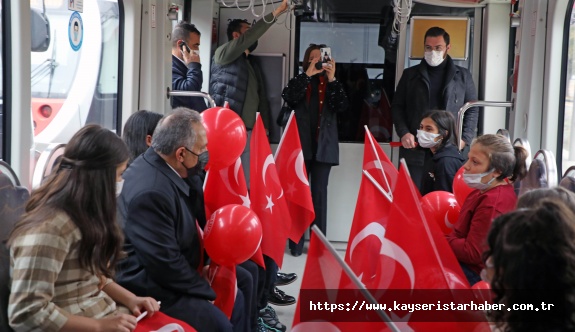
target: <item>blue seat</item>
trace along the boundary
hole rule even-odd
[[[29,193],[27,189],[19,186],[19,182],[16,176],[8,164],[0,161],[0,239],[2,243],[0,245],[0,331],[12,331],[8,324],[7,310],[10,290],[9,285],[9,274],[10,260],[9,251],[4,242],[10,234],[15,224],[23,214],[25,205],[29,197]]]

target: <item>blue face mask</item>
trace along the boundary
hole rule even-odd
[[[486,183],[482,183],[481,180],[483,177],[491,173],[495,170],[493,167],[492,169],[484,173],[476,174],[472,174],[464,173],[463,176],[464,182],[471,188],[478,189],[482,191],[488,189],[493,182],[496,178],[495,177],[490,180],[490,181]]]

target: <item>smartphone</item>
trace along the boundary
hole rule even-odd
[[[325,48],[320,48],[320,59],[321,60],[316,63],[316,69],[320,70],[321,69],[332,65],[328,63],[332,59],[331,48],[327,47],[323,47]]]
[[[180,50],[184,51],[184,46],[186,50],[189,54],[191,51],[187,44],[182,40],[181,39],[178,43],[178,46],[182,49]]]

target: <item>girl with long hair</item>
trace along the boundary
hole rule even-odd
[[[421,187],[421,194],[424,195],[433,191],[443,191],[452,192],[452,185],[455,175],[463,164],[465,160],[457,148],[455,137],[455,120],[452,114],[446,111],[439,110],[428,113],[422,118],[419,130],[417,132],[418,144],[423,148],[429,148],[434,157],[425,161],[424,168],[424,172]]]
[[[115,263],[122,257],[123,234],[116,220],[116,197],[121,191],[123,181],[121,177],[129,157],[128,149],[121,139],[114,133],[97,125],[88,125],[79,130],[68,143],[58,168],[39,189],[33,192],[27,204],[22,219],[15,225],[8,242],[10,248],[12,279],[8,313],[10,326],[17,331],[39,330],[48,331],[131,331],[136,327],[136,316],[145,310],[151,315],[160,309],[155,299],[138,297],[112,281]],[[117,307],[116,302],[126,307]]]

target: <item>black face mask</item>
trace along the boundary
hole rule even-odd
[[[256,40],[253,44],[248,47],[249,52],[251,53],[256,49],[258,45],[258,41]]]
[[[193,168],[187,168],[184,164],[184,167],[186,167],[188,171],[188,175],[190,176],[194,175],[199,174],[204,171],[205,168],[209,160],[209,156],[208,151],[205,151],[199,154],[195,154],[192,150],[186,149],[187,150],[198,157],[198,161],[195,166],[191,167]]]
[[[208,151],[204,151],[197,156],[198,157],[198,161],[196,165],[192,168],[198,172],[203,171],[208,163],[209,161],[209,155]]]

